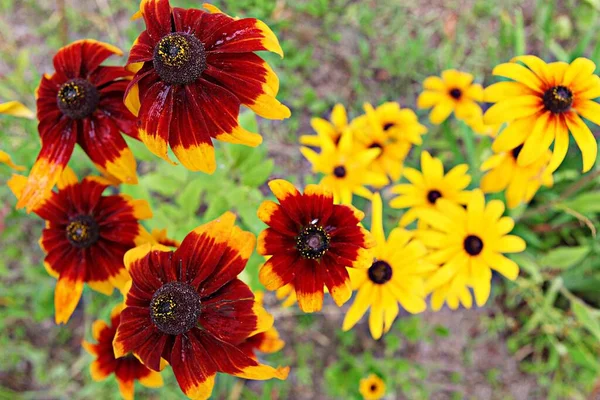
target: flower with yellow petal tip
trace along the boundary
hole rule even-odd
[[[468,165],[462,164],[451,169],[448,173],[444,175],[444,167],[440,159],[432,157],[427,151],[422,151],[421,156],[421,172],[412,168],[405,168],[404,175],[410,183],[396,185],[392,188],[392,192],[400,195],[389,202],[392,208],[409,208],[400,221],[400,226],[406,226],[417,219],[422,210],[435,209],[438,200],[442,198],[460,204],[467,204],[471,192],[465,190],[471,182],[471,178],[468,174]]]
[[[113,340],[120,323],[122,305],[118,305],[111,311],[111,323],[109,327],[103,320],[97,320],[92,324],[93,337],[97,343],[93,344],[86,341],[82,341],[82,345],[86,351],[96,357],[90,367],[92,379],[96,381],[102,381],[112,374],[114,374],[118,383],[120,393],[123,399],[128,400],[134,400],[134,384],[136,380],[146,387],[154,388],[162,386],[163,382],[160,372],[154,371],[148,368],[131,353],[124,356],[116,358],[114,354],[113,345]]]
[[[170,238],[168,237],[166,228],[161,230],[155,228],[155,229],[152,230],[151,235],[155,242],[162,245],[170,247],[174,247],[176,248],[180,246],[181,242]]]
[[[349,270],[353,290],[357,290],[355,301],[346,314],[343,324],[343,330],[348,331],[358,322],[370,306],[369,325],[371,334],[374,339],[379,339],[385,333],[389,331],[399,311],[398,302],[405,309],[412,314],[423,312],[426,308],[424,279],[437,269],[436,265],[424,260],[428,250],[422,242],[413,239],[413,235],[402,228],[395,228],[390,234],[386,242],[382,219],[382,201],[380,196],[377,192],[372,199],[372,215],[371,232],[376,241],[377,245],[372,251],[372,262],[369,268],[365,270]]]
[[[594,136],[582,117],[600,126],[600,105],[592,100],[600,96],[600,77],[594,74],[597,65],[585,58],[578,58],[570,64],[562,62],[547,63],[535,56],[527,55],[514,58],[511,62],[498,65],[493,69],[493,74],[511,80],[496,83],[486,88],[484,94],[485,102],[496,103],[485,112],[484,121],[488,124],[511,122],[500,134],[493,143],[493,150],[498,153],[509,151],[523,144],[518,160],[519,165],[526,166],[535,163],[549,148],[554,141],[553,155],[548,168],[551,173],[558,168],[566,156],[569,145],[569,131],[583,154],[583,172],[589,171],[596,162],[598,146]]]
[[[486,204],[484,194],[477,188],[472,193],[466,209],[455,203],[444,199],[438,200],[436,209],[422,210],[419,218],[431,227],[417,231],[417,238],[421,239],[432,251],[428,257],[429,261],[436,263],[441,267],[426,281],[425,290],[432,294],[431,303],[433,310],[439,310],[446,301],[452,310],[457,308],[460,301],[466,308],[471,308],[471,295],[467,287],[471,287],[474,292],[477,306],[483,306],[489,298],[491,287],[492,269],[514,281],[519,273],[519,267],[515,262],[505,257],[503,253],[518,253],[524,251],[526,247],[525,241],[517,236],[509,234],[515,225],[512,218],[502,216],[505,210],[504,202],[497,200],[493,200]]]
[[[481,188],[484,193],[497,193],[506,189],[506,198],[508,207],[512,209],[523,203],[527,203],[531,201],[533,197],[542,185],[549,187],[553,186],[553,179],[552,174],[547,168],[553,154],[548,150],[534,163],[527,166],[520,166],[517,161],[520,152],[523,146],[521,145],[511,151],[492,155],[489,159],[484,162],[481,167],[481,171],[487,171],[481,182]]]
[[[0,163],[5,164],[12,168],[16,170],[22,171],[25,170],[25,167],[21,166],[15,164],[9,154],[5,152],[0,150]]]
[[[311,119],[311,125],[314,131],[317,132],[317,135],[304,135],[300,136],[300,144],[313,147],[320,147],[324,136],[332,140],[336,145],[339,143],[342,134],[348,127],[348,120],[346,110],[342,104],[336,104],[333,109],[331,115],[331,122],[321,118],[315,118]]]
[[[280,337],[279,333],[273,325],[269,330],[258,333],[245,339],[239,346],[239,348],[251,357],[256,358],[255,352],[258,351],[269,354],[278,352],[284,347],[285,343]],[[264,298],[264,293],[261,291],[255,291],[255,301],[262,306]]]
[[[355,194],[369,199],[373,193],[365,187],[369,185],[379,187],[386,185],[389,181],[384,173],[369,170],[370,165],[381,154],[381,149],[377,148],[367,149],[355,141],[352,132],[348,130],[343,133],[338,146],[330,138],[322,137],[320,154],[307,147],[302,147],[301,152],[312,164],[313,172],[320,172],[326,175],[320,183],[334,194],[334,202],[348,205],[352,203],[352,195]]]
[[[385,395],[386,390],[386,386],[384,382],[381,378],[374,374],[370,374],[369,376],[360,380],[359,391],[363,397],[364,400],[378,400],[382,399]]]
[[[24,105],[17,101],[8,101],[0,104],[0,114],[3,114],[22,118],[31,119],[35,118],[35,114]]]
[[[295,289],[293,283],[290,282],[276,290],[276,298],[279,300],[283,300],[282,307],[286,308],[290,307],[297,302],[297,299]]]
[[[478,103],[483,100],[483,90],[481,85],[472,83],[474,78],[472,74],[466,73],[452,69],[443,71],[441,78],[436,76],[431,76],[425,79],[423,83],[424,90],[419,96],[417,100],[417,106],[422,109],[433,108],[429,116],[430,121],[434,124],[439,125],[448,118],[453,111],[457,119],[465,121],[482,114],[482,110]]]

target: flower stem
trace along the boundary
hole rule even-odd
[[[457,138],[453,133],[450,125],[449,118],[442,123],[441,127],[442,131],[455,158],[457,163],[465,161],[464,157],[460,149]]]

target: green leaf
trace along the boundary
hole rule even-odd
[[[560,247],[548,252],[545,256],[540,259],[540,263],[543,267],[547,267],[555,269],[567,269],[579,263],[587,256],[590,251],[590,246],[580,246],[578,247]]]
[[[591,309],[582,302],[578,300],[571,301],[572,310],[577,318],[587,330],[595,336],[598,341],[600,341],[600,323],[598,320],[598,318],[593,315]]]
[[[181,212],[185,215],[190,215],[195,214],[200,206],[201,202],[202,187],[198,180],[194,180],[189,183],[177,198],[176,202],[181,208]]]
[[[581,194],[575,198],[571,200],[563,202],[557,205],[559,207],[563,209],[570,209],[579,213],[588,215],[591,214],[600,213],[600,192],[587,192]]]

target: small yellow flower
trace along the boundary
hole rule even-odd
[[[383,380],[374,374],[370,374],[369,376],[360,380],[359,390],[364,400],[377,400],[382,399],[385,395],[386,390],[386,386]]]
[[[396,185],[392,188],[392,192],[399,195],[390,202],[390,206],[394,208],[410,208],[400,219],[400,226],[406,226],[417,219],[422,210],[434,209],[438,200],[442,198],[460,204],[466,204],[471,193],[465,190],[471,182],[471,178],[467,173],[469,167],[465,164],[458,165],[445,174],[443,165],[440,159],[432,157],[427,151],[422,151],[421,156],[421,172],[412,168],[404,168],[404,175],[410,183]]]
[[[542,185],[549,187],[553,186],[553,177],[551,172],[547,168],[551,158],[552,154],[549,150],[533,164],[526,166],[520,166],[517,161],[520,152],[523,146],[521,145],[511,151],[492,155],[489,159],[484,162],[481,167],[481,171],[487,171],[481,182],[481,188],[484,193],[497,193],[507,189],[505,194],[508,207],[512,209],[523,203],[529,203]]]
[[[313,172],[320,172],[326,175],[321,181],[322,186],[334,193],[334,202],[350,205],[352,201],[352,195],[355,194],[369,199],[373,193],[365,187],[369,185],[379,187],[388,184],[388,179],[383,173],[369,170],[369,166],[381,154],[381,149],[376,148],[370,149],[365,148],[354,140],[351,131],[345,130],[337,147],[331,138],[323,136],[321,143],[321,154],[307,147],[302,147],[301,152],[311,163],[313,167]]]
[[[343,132],[348,128],[348,120],[346,110],[342,104],[336,104],[333,109],[331,115],[331,122],[321,118],[315,118],[311,119],[311,125],[314,131],[317,132],[317,135],[304,135],[300,136],[300,144],[313,147],[320,147],[324,136],[330,139],[337,145]]]
[[[474,78],[471,74],[451,69],[442,72],[442,77],[433,76],[427,77],[423,83],[424,90],[417,99],[417,107],[424,109],[433,108],[429,116],[430,121],[434,124],[438,125],[445,121],[454,110],[456,118],[466,121],[479,115],[483,112],[477,102],[483,101],[483,90],[481,85],[472,83]]]
[[[379,339],[383,334],[389,331],[399,311],[398,303],[411,314],[416,314],[422,312],[426,309],[424,283],[424,279],[437,269],[437,265],[424,261],[427,251],[425,245],[419,241],[414,239],[411,233],[401,228],[395,228],[390,234],[386,242],[382,219],[382,203],[380,195],[376,192],[372,199],[372,215],[371,232],[378,244],[373,251],[373,261],[370,267],[364,270],[348,269],[350,276],[353,290],[357,290],[355,301],[348,311],[343,323],[343,330],[348,331],[358,322],[370,306],[369,325],[371,334],[374,339]]]

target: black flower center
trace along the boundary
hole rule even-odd
[[[343,178],[346,176],[347,172],[345,167],[343,166],[336,166],[333,171],[334,175],[338,178]]]
[[[573,102],[573,95],[571,91],[567,87],[561,86],[556,86],[549,89],[544,93],[543,98],[543,102],[546,109],[551,112],[556,114],[565,112],[570,110],[571,106]]]
[[[370,387],[370,391],[373,392],[375,392],[377,390],[377,386],[374,384],[373,383]]]
[[[519,145],[518,147],[514,148],[511,152],[512,155],[515,160],[517,160],[523,148],[523,145]]]
[[[66,228],[66,236],[69,242],[74,246],[78,248],[88,248],[98,241],[99,237],[99,226],[91,215],[82,215],[71,219]]]
[[[390,122],[383,124],[383,129],[384,131],[388,131],[390,129],[395,126],[395,124]]]
[[[484,245],[483,241],[477,236],[473,235],[470,235],[465,238],[463,245],[465,250],[469,255],[473,256],[477,256],[482,252]]]
[[[310,259],[318,259],[322,257],[329,248],[331,238],[324,228],[318,225],[310,224],[302,229],[300,233],[296,238],[296,247],[302,257]]]
[[[429,202],[429,203],[433,205],[436,204],[437,200],[442,197],[442,193],[440,191],[433,189],[435,190],[430,190],[427,195],[427,199]]]
[[[59,88],[57,96],[57,105],[63,114],[72,119],[82,119],[91,115],[97,108],[99,101],[99,95],[98,91],[94,85],[85,79],[76,78],[68,81]]]
[[[368,147],[371,149],[375,148],[382,149],[383,149],[383,145],[379,143],[373,143]]]
[[[183,85],[191,83],[197,80],[206,69],[206,55],[203,43],[198,38],[193,35],[185,33],[177,32],[165,36],[159,41],[154,50],[153,62],[154,68],[162,80],[168,84]]]
[[[371,266],[368,271],[368,276],[371,281],[377,284],[383,284],[391,280],[392,276],[392,269],[390,265],[385,261],[377,260]]]
[[[459,100],[460,99],[462,95],[462,91],[461,90],[457,88],[452,88],[449,93],[451,97],[455,99],[455,100]]]
[[[200,314],[201,306],[200,296],[192,286],[186,283],[174,281],[166,283],[155,292],[150,303],[150,313],[151,319],[155,326],[162,332],[169,335],[178,335],[187,332],[191,329],[196,326],[198,318]]]

